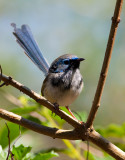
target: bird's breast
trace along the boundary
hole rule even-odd
[[[66,74],[65,73],[55,74],[53,73],[48,75],[44,81],[42,88],[42,92],[46,99],[50,101],[52,103],[56,103],[60,105],[61,106],[69,106],[75,100],[82,90],[83,86],[83,82],[82,77],[78,69],[75,73],[72,73],[70,72]]]

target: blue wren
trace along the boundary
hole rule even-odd
[[[42,70],[45,75],[45,79],[42,86],[41,92],[43,96],[57,107],[58,106],[65,106],[69,111],[74,118],[76,118],[74,116],[68,107],[68,106],[72,104],[74,100],[75,100],[82,90],[83,86],[83,79],[80,73],[79,66],[80,68],[80,62],[84,60],[84,58],[78,58],[78,57],[74,55],[68,54],[63,55],[54,60],[50,66],[49,65],[47,61],[42,54],[36,42],[28,25],[22,25],[21,28],[16,28],[16,24],[12,23],[11,25],[15,28],[14,29],[13,35],[14,34],[19,45],[23,48],[26,55],[37,65],[40,70]]]

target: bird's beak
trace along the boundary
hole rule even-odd
[[[80,62],[86,60],[83,58],[79,58],[76,60]]]

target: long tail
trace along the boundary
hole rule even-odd
[[[42,54],[37,44],[28,25],[22,25],[21,28],[16,28],[16,24],[12,23],[11,26],[14,27],[14,31],[13,34],[15,35],[17,43],[23,48],[24,52],[34,63],[35,64],[37,65],[39,69],[43,71],[45,75],[47,74],[49,69],[49,65],[47,61]]]

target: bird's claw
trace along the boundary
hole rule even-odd
[[[59,105],[56,103],[52,104],[54,105],[55,110],[59,110]]]

